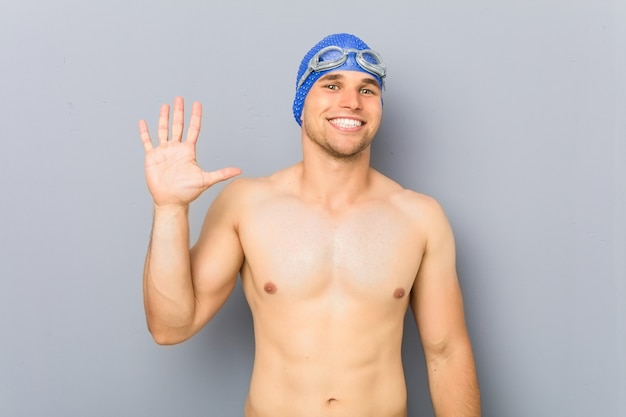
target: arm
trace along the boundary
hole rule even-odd
[[[228,258],[218,251],[205,259],[197,259],[192,262],[189,246],[188,205],[213,184],[239,174],[239,169],[227,168],[212,172],[204,172],[196,165],[195,146],[200,129],[201,107],[199,103],[194,103],[187,139],[182,141],[184,112],[182,98],[176,98],[171,139],[168,142],[169,106],[162,106],[159,118],[158,146],[154,148],[145,121],[139,121],[140,136],[146,152],[145,166],[147,183],[154,201],[154,221],[151,239],[146,259],[143,278],[144,302],[148,326],[155,340],[163,345],[182,342],[197,332],[212,316],[223,303],[234,285],[238,270],[235,264],[242,259],[235,231],[230,227],[229,220],[218,214],[227,211],[220,207],[229,204],[224,197],[214,210],[209,210],[207,220],[215,229],[211,237],[222,242],[225,249],[235,247]],[[205,264],[220,263],[224,265],[215,276],[198,278],[194,274],[194,270]],[[207,293],[207,285],[212,290]]]
[[[428,373],[430,391],[436,417],[479,417],[481,413],[479,390],[472,349],[464,318],[462,297],[456,273],[454,239],[450,226],[443,212],[433,199],[430,203],[428,219],[429,228],[425,252],[411,295],[411,305],[423,345]]]

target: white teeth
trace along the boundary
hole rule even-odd
[[[358,120],[345,118],[336,118],[338,119],[334,119],[330,120],[331,123],[339,127],[344,128],[351,128],[358,127],[362,125],[362,122]]]

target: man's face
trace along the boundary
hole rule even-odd
[[[355,71],[335,71],[326,74],[316,81],[310,90],[305,100],[302,113],[302,126],[305,137],[312,141],[332,156],[339,159],[350,159],[355,157],[362,151],[369,147],[379,127],[382,115],[381,89],[376,79],[366,73]]]

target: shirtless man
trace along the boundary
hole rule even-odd
[[[146,153],[146,179],[154,201],[154,224],[144,272],[145,307],[149,329],[158,344],[175,344],[194,336],[217,312],[234,288],[239,273],[253,317],[256,351],[248,398],[245,405],[245,417],[407,417],[407,394],[401,358],[401,344],[405,313],[410,304],[424,348],[432,400],[437,417],[475,417],[480,415],[479,391],[470,341],[465,326],[462,299],[455,269],[455,246],[450,226],[440,206],[432,198],[407,190],[370,167],[370,145],[378,129],[382,113],[382,91],[385,69],[380,56],[354,35],[340,34],[326,37],[305,55],[298,74],[293,116],[302,127],[303,161],[266,178],[234,180],[220,192],[208,211],[198,242],[189,250],[188,205],[210,186],[241,173],[236,167],[204,173],[195,162],[195,146],[200,128],[201,105],[194,102],[187,136],[183,142],[183,98],[175,98],[172,126],[169,136],[169,106],[161,107],[158,125],[158,146],[154,148],[145,121],[139,121],[139,131]]]

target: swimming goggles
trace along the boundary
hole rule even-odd
[[[386,73],[386,67],[382,61],[382,57],[376,52],[370,49],[360,50],[349,48],[343,48],[336,46],[329,46],[320,50],[310,59],[307,69],[299,80],[296,89],[300,88],[309,76],[314,72],[322,72],[337,68],[343,65],[347,60],[349,54],[354,53],[357,64],[364,70],[381,79],[380,80],[383,84]]]

